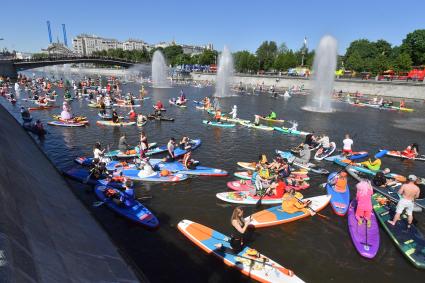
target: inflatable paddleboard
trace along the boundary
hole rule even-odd
[[[126,169],[121,171],[123,177],[126,177],[132,180],[142,181],[149,182],[178,182],[186,180],[188,176],[184,174],[178,173],[171,174],[167,176],[162,176],[161,177],[160,172],[154,172],[153,174],[146,176],[139,176],[140,170],[132,169]]]
[[[386,151],[386,155],[388,156],[395,157],[403,159],[416,160],[421,161],[425,161],[425,155],[419,155],[415,157],[411,157],[404,155],[403,155],[401,151],[395,151],[391,150],[393,151]]]
[[[209,125],[210,126],[223,127],[228,128],[233,127],[236,125],[234,124],[218,122],[213,121],[203,120],[203,124]]]
[[[323,147],[321,149],[323,150],[318,149],[320,150],[316,151],[314,158],[315,159],[320,161],[329,156],[332,155],[336,148],[336,146],[335,142],[330,142],[330,147],[328,149],[324,150]]]
[[[229,266],[238,269],[240,272],[249,277],[260,282],[275,283],[281,282],[290,283],[299,283],[304,282],[291,271],[283,267],[269,258],[248,247],[245,247],[238,253],[233,252],[229,243],[230,239],[229,237],[203,225],[187,220],[181,220],[177,227],[186,237],[208,254],[212,254]],[[219,243],[222,247],[220,248],[216,247]],[[253,252],[257,255],[252,256]]]
[[[345,192],[338,192],[334,190],[334,185],[329,184],[329,182],[333,181],[337,173],[338,172],[334,172],[330,174],[329,175],[327,181],[328,179],[328,181],[326,185],[327,194],[332,196],[330,202],[334,212],[339,216],[343,216],[347,213],[350,201],[350,193],[348,183],[347,183]]]
[[[251,180],[248,180],[241,182],[241,180],[237,181],[231,181],[227,183],[227,187],[235,191],[250,191],[255,192],[255,190],[256,190],[252,184]],[[286,190],[292,189],[297,190],[303,190],[308,188],[311,186],[306,182],[304,182],[304,184],[300,186],[294,186],[288,185],[286,186]],[[287,178],[290,179],[292,178]]]
[[[87,123],[75,122],[71,122],[55,121],[51,121],[46,124],[54,126],[69,127],[82,127],[86,126]]]
[[[108,126],[129,126],[134,125],[137,123],[135,122],[122,122],[114,123],[113,121],[107,120],[101,120],[96,122],[97,125]]]

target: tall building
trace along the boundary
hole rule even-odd
[[[128,40],[123,42],[123,49],[126,50],[141,50],[145,49],[149,50],[150,48],[149,44],[141,40],[132,39],[128,39]]]
[[[92,35],[81,34],[73,39],[73,47],[75,52],[81,55],[86,56],[90,56],[95,51],[99,51],[111,49],[123,48],[123,44],[115,39],[104,38]]]

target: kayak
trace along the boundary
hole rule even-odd
[[[246,180],[245,182],[237,181],[231,181],[227,183],[227,187],[235,191],[255,191],[255,189],[253,185],[252,184],[251,180]],[[299,190],[303,190],[308,188],[311,186],[306,182],[304,182],[304,184],[300,186],[295,186],[287,185],[286,187],[287,189],[285,190],[293,189],[298,191]],[[291,178],[286,178],[290,180],[294,180],[294,179],[290,177]]]
[[[154,228],[159,226],[159,222],[157,218],[144,206],[138,200],[134,200],[131,206],[120,205],[116,203],[111,199],[105,196],[105,191],[108,189],[113,189],[119,195],[125,194],[119,190],[115,188],[101,185],[95,187],[95,193],[99,200],[103,202],[111,209],[117,213],[125,217],[130,220],[143,225],[150,228]]]
[[[55,121],[51,121],[46,124],[54,126],[71,127],[82,127],[86,126],[87,123],[75,122],[71,122]]]
[[[285,134],[292,135],[301,136],[305,136],[310,133],[306,132],[297,130],[293,130],[289,128],[281,127],[274,127],[274,130],[281,132]]]
[[[270,196],[265,196],[263,197],[259,195],[253,195],[251,192],[247,191],[230,191],[232,192],[227,192],[217,193],[216,196],[219,199],[226,202],[238,204],[256,204],[258,203],[260,198],[261,198],[261,204],[269,205],[272,204],[278,204],[282,203],[282,197]],[[301,194],[297,197],[300,198]]]
[[[323,147],[320,149],[316,151],[314,158],[315,159],[320,161],[329,156],[335,151],[336,147],[336,146],[335,142],[330,142],[330,147],[328,149],[324,150]]]
[[[256,115],[254,116],[259,116],[259,119],[262,120],[269,122],[276,123],[281,123],[285,122],[285,120],[273,119],[269,119],[271,118],[264,117],[260,115]]]
[[[310,180],[310,179],[306,173],[305,171],[294,171],[293,173],[292,171],[290,177],[299,181],[306,181]],[[251,180],[253,174],[248,171],[240,171],[238,172],[234,172],[234,176],[241,179],[246,180]]]
[[[300,211],[293,213],[288,213],[283,211],[281,205],[267,209],[263,210],[246,217],[244,221],[251,221],[250,224],[257,228],[268,227],[282,224],[294,221],[310,216],[309,212]],[[315,211],[318,212],[325,208],[328,204],[330,200],[331,196],[329,195],[321,195],[316,197],[306,198],[302,201],[307,201],[309,200],[313,203],[309,206]]]
[[[332,196],[330,202],[334,212],[338,215],[340,216],[344,216],[347,212],[350,202],[350,193],[348,183],[347,183],[345,192],[338,192],[334,190],[335,186],[330,184],[330,183],[334,178],[337,174],[337,172],[332,172],[328,177],[326,185],[327,194]]]
[[[267,126],[261,125],[256,125],[253,123],[249,122],[245,122],[241,121],[240,124],[249,128],[259,129],[262,130],[269,131],[273,131],[274,129],[275,128]]]
[[[344,159],[355,160],[362,159],[368,156],[368,152],[364,151],[359,151],[361,152],[353,152],[350,154],[345,156],[340,154],[338,155],[331,156],[324,158],[327,162],[328,161],[334,162],[335,159]]]
[[[114,123],[113,121],[105,120],[100,120],[96,122],[97,125],[108,126],[129,126],[134,125],[137,123],[135,122],[122,122]]]
[[[315,164],[308,162],[310,163],[303,163],[295,162],[295,158],[296,158],[291,152],[285,151],[276,150],[276,153],[280,155],[282,158],[286,158],[288,161],[290,165],[294,165],[300,168],[305,169],[312,172],[319,174],[325,174],[323,175],[329,174],[329,171],[326,169],[317,167]]]
[[[236,125],[234,124],[219,122],[217,122],[205,120],[203,120],[203,124],[209,125],[212,126],[220,127],[224,127],[228,128],[233,127]]]
[[[57,108],[60,106],[54,106],[50,105],[52,106],[46,106],[30,107],[27,109],[30,111],[43,110],[54,109],[52,108]]]
[[[354,199],[350,204],[348,210],[348,222],[349,232],[353,243],[356,249],[360,255],[366,258],[374,258],[379,250],[380,238],[378,222],[373,212],[371,215],[371,223],[370,227],[367,227],[367,223],[364,219],[360,226],[355,216],[355,211],[357,203]]]
[[[208,254],[212,254],[222,261],[228,266],[235,268],[248,277],[261,282],[266,282],[275,283],[279,282],[292,283],[299,283],[304,282],[292,272],[269,258],[248,247],[245,247],[238,253],[233,252],[230,243],[230,237],[203,225],[189,220],[181,220],[177,226],[179,231],[195,244]],[[221,244],[223,248],[217,248],[217,244]]]
[[[160,172],[154,172],[153,174],[146,176],[139,176],[140,171],[142,170],[132,169],[126,169],[121,171],[123,177],[126,177],[132,180],[142,181],[149,182],[177,182],[186,180],[188,177],[187,175],[178,173],[167,175],[169,176],[162,176],[161,177]]]
[[[409,157],[405,155],[401,154],[403,153],[399,151],[386,151],[386,155],[393,157],[395,157],[399,158],[412,160],[425,161],[425,155],[419,155],[415,157]]]
[[[71,169],[63,172],[64,175],[70,178],[85,184],[92,185],[106,185],[111,186],[117,188],[122,188],[122,182],[118,181],[110,181],[105,178],[110,177],[108,176],[103,176],[106,177],[98,180],[96,179],[88,176],[91,174],[89,170],[85,169],[77,168],[73,168]]]
[[[158,162],[154,165],[154,169],[159,171],[165,169],[172,172],[178,172],[182,174],[190,175],[207,176],[227,176],[228,172],[224,170],[218,169],[202,166],[197,165],[194,169],[187,169],[182,163],[178,161],[168,162],[164,162],[160,160],[160,162]],[[150,160],[152,165],[153,164],[152,160]]]
[[[425,237],[421,231],[413,224],[408,229],[408,224],[405,214],[394,226],[387,222],[392,219],[395,213],[395,205],[391,203],[381,204],[379,200],[386,200],[383,196],[376,192],[372,197],[373,208],[377,218],[387,233],[404,256],[417,268],[425,269]]]

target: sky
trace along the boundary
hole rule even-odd
[[[0,22],[0,38],[4,38],[0,43],[0,49],[6,48],[26,52],[38,52],[49,45],[46,21],[50,19],[54,41],[58,38],[62,42],[61,24],[66,24],[68,39],[68,44],[72,44],[72,38],[79,34],[84,33],[122,40],[130,38],[140,39],[150,43],[175,40],[179,43],[200,45],[213,43],[215,49],[221,50],[225,44],[233,51],[244,50],[254,52],[264,40],[274,40],[279,44],[283,42],[291,49],[299,49],[306,35],[309,49],[315,49],[323,35],[329,34],[337,38],[339,54],[343,54],[351,41],[362,38],[373,40],[384,39],[394,45],[400,45],[406,34],[415,30],[425,28],[425,1],[403,2],[393,0],[319,1],[308,0],[298,1],[270,0],[244,1],[234,0],[194,1],[190,0],[180,1],[159,0],[153,1],[134,0],[104,1],[77,0],[63,1],[24,0],[20,1],[2,0]]]

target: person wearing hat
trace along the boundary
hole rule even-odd
[[[400,221],[400,216],[405,209],[408,216],[408,228],[410,228],[411,223],[412,225],[413,218],[414,200],[419,198],[420,191],[419,187],[415,183],[418,178],[414,175],[408,175],[408,183],[402,185],[397,193],[400,195],[400,199],[397,205],[396,209],[396,213],[393,220],[387,222],[394,226],[399,219]]]

